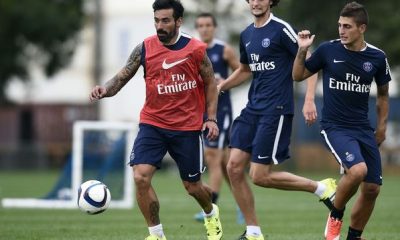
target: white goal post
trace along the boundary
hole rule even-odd
[[[137,123],[131,122],[119,122],[97,121],[78,121],[74,123],[73,130],[72,170],[71,188],[72,198],[68,200],[59,200],[32,198],[6,198],[2,199],[2,206],[5,208],[41,208],[68,209],[77,208],[78,190],[82,182],[83,162],[83,137],[84,131],[96,131],[111,130],[124,131],[126,132],[125,139],[126,144],[124,158],[125,163],[129,162],[130,154],[133,144],[134,139],[137,133]],[[124,164],[123,191],[123,195],[121,200],[111,200],[110,204],[110,208],[132,208],[134,203],[133,195],[134,187],[131,168],[128,164]]]

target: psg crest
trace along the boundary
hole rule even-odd
[[[262,46],[265,48],[269,47],[270,43],[270,39],[268,38],[266,38],[262,40]]]
[[[372,63],[368,62],[366,62],[363,64],[363,68],[366,72],[370,72],[372,69],[373,68]]]

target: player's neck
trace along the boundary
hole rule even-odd
[[[176,35],[167,43],[163,43],[163,45],[167,45],[167,46],[176,44],[179,40],[181,36],[181,34],[180,30],[178,30]]]
[[[361,39],[361,40],[354,42],[353,43],[344,45],[345,48],[352,51],[361,51],[365,50],[366,46],[367,46],[365,41],[363,40],[365,39]]]
[[[254,22],[254,26],[255,28],[259,28],[265,26],[270,20],[272,16],[272,15],[271,11],[267,11],[264,15],[259,17],[255,17]]]

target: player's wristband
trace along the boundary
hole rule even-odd
[[[217,124],[217,119],[214,119],[208,118],[203,122],[210,122],[208,121],[213,122]]]

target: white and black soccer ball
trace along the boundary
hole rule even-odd
[[[83,183],[82,183],[78,191],[78,205],[81,210],[89,214],[98,214],[105,211],[108,207],[111,199],[111,195],[109,190],[105,184],[99,181],[95,180],[89,180]]]

